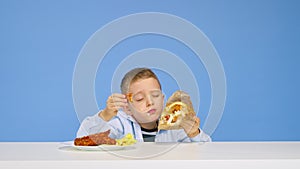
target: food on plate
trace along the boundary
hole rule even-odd
[[[134,139],[133,135],[130,133],[128,133],[128,134],[124,136],[124,137],[120,139],[116,139],[117,145],[121,146],[125,146],[134,144],[138,141],[135,139]]]
[[[189,118],[193,116],[194,111],[190,110],[190,109],[185,103],[178,101],[177,101],[167,105],[163,111],[159,121],[158,127],[159,131],[160,129],[165,130],[170,130],[183,128],[180,125],[180,121],[185,118]]]
[[[107,131],[94,134],[78,138],[75,138],[74,143],[75,146],[89,146],[108,145],[112,145],[125,146],[134,144],[136,141],[131,133],[129,133],[122,138],[120,139],[113,139],[109,137],[110,131],[111,130],[107,130]]]
[[[96,146],[104,144],[109,145],[116,145],[116,140],[109,137],[110,130],[107,130],[107,131],[94,134],[93,134],[86,136],[78,138],[77,137],[74,141],[74,145],[77,146]]]

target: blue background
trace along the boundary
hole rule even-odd
[[[207,1],[148,1],[144,0],[134,1],[127,0],[121,1],[73,1],[39,1],[29,0],[25,1],[3,0],[0,3],[0,98],[0,141],[64,141],[73,139],[80,124],[74,109],[72,94],[72,78],[76,60],[82,47],[92,34],[109,22],[123,16],[140,12],[162,12],[176,15],[189,21],[203,31],[216,48],[224,67],[227,80],[227,98],[223,116],[217,129],[212,136],[213,141],[300,141],[299,81],[300,64],[300,33],[299,12],[300,2],[296,0],[281,1],[277,0],[237,0],[219,1],[215,0]],[[96,87],[95,91],[99,108],[103,108],[107,97],[110,93],[110,84],[108,80],[118,63],[118,59],[114,59],[115,54],[120,59],[137,50],[152,47],[165,49],[183,57],[193,54],[181,44],[174,40],[159,36],[149,35],[130,39],[119,44],[111,51],[103,62],[108,64],[100,65],[95,83]],[[200,117],[203,125],[210,103],[210,87],[209,80],[202,65],[198,63],[199,67],[192,66],[195,73],[201,75],[198,79],[201,89]],[[168,96],[177,86],[164,87],[175,80],[162,72],[157,72],[162,80],[164,89]],[[194,63],[193,60],[185,59],[188,65]]]

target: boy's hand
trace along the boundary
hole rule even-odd
[[[106,102],[106,108],[97,115],[103,119],[103,120],[108,121],[116,115],[119,109],[123,109],[127,110],[128,108],[127,100],[125,95],[117,93],[115,93],[108,97],[108,98]]]
[[[186,119],[183,119],[180,124],[180,125],[184,130],[186,133],[188,137],[192,138],[198,135],[199,133],[200,135],[199,125],[200,127],[200,119],[198,117],[194,116],[194,117]]]

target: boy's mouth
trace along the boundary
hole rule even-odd
[[[147,113],[148,117],[149,116],[153,114],[155,114],[156,110],[157,109],[150,109]]]

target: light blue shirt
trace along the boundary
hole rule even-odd
[[[110,130],[110,137],[114,139],[119,139],[123,137],[129,133],[133,134],[135,138],[138,142],[143,142],[143,138],[141,128],[135,119],[131,116],[122,111],[119,111],[116,116],[114,116],[111,120],[107,122],[98,116],[98,113],[92,116],[87,117],[83,120],[79,129],[77,133],[77,137],[81,137],[92,134],[105,131]],[[159,130],[155,138],[155,142],[211,142],[211,137],[205,133],[199,128],[201,133],[192,138],[189,138],[183,129],[173,130]]]

